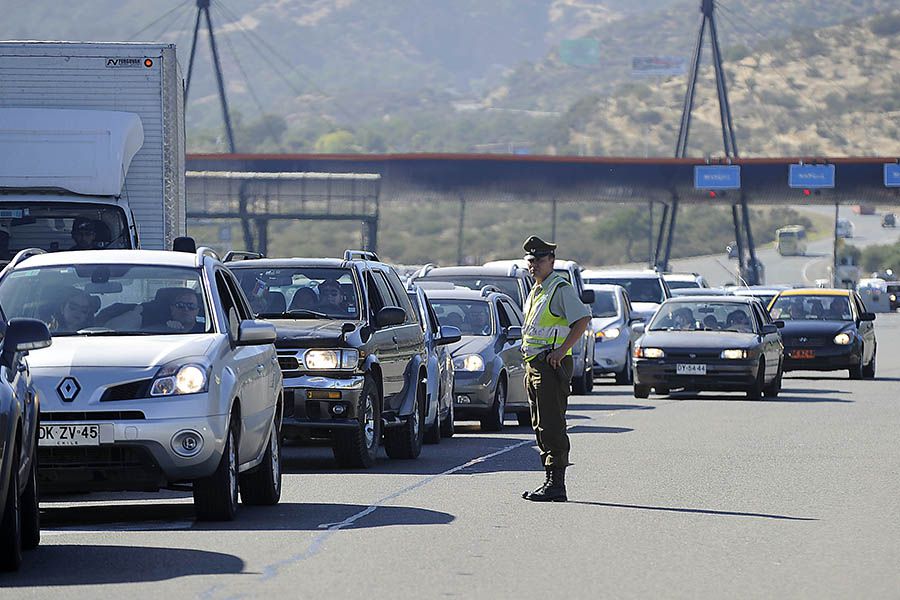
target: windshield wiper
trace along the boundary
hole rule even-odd
[[[282,313],[282,316],[296,318],[309,318],[330,319],[334,319],[338,318],[321,312],[308,309],[292,309]]]
[[[122,336],[145,335],[160,335],[160,332],[130,331],[115,330],[106,328],[85,328],[72,333],[67,333],[62,335],[105,336]]]

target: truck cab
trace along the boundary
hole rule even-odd
[[[5,157],[0,172],[0,261],[8,261],[18,252],[27,248],[39,248],[49,252],[79,249],[138,248],[137,228],[126,198],[127,192],[125,181],[132,159],[143,144],[144,134],[140,118],[132,112],[15,108],[2,108],[0,112],[0,153]]]

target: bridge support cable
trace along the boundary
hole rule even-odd
[[[730,104],[728,99],[727,86],[715,16],[715,0],[701,0],[701,9],[702,16],[699,31],[693,53],[675,153],[676,158],[687,158],[687,150],[699,70],[702,62],[703,41],[708,26],[719,108],[724,152],[728,161],[739,156]],[[732,207],[736,243],[738,243],[740,271],[746,282],[752,285],[759,283],[758,263],[754,246],[746,197],[742,192],[740,203],[741,211],[740,218],[736,207]],[[668,271],[678,205],[678,201],[675,197],[672,204],[662,257],[657,243],[655,266],[660,271]]]

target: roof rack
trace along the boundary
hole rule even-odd
[[[247,251],[232,251],[227,252],[222,260],[223,263],[232,262],[241,260],[258,259],[265,258],[265,254],[257,252]]]
[[[412,275],[412,279],[420,278],[426,276],[428,272],[437,267],[432,263],[427,263]]]
[[[374,251],[348,249],[344,253],[344,260],[350,261],[348,260],[360,259],[368,261],[382,262]]]
[[[32,256],[46,253],[44,249],[34,248],[27,248],[20,251],[11,259],[7,265],[3,267],[3,271],[12,267]]]
[[[217,261],[221,261],[221,260],[217,253],[212,249],[208,247],[199,247],[196,252],[195,259],[195,263],[197,267],[202,266],[206,258],[210,258]]]

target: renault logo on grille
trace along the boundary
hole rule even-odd
[[[801,343],[805,343],[808,342],[808,338],[806,337],[801,337],[797,340]]]
[[[81,388],[76,379],[72,377],[68,377],[63,379],[57,387],[56,390],[62,400],[68,402],[72,402],[80,392]]]

